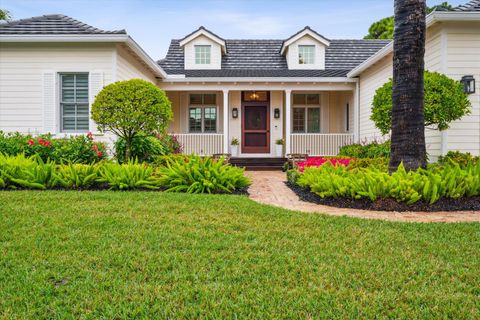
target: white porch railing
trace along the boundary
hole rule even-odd
[[[174,133],[173,135],[175,135],[182,146],[182,153],[187,154],[196,154],[204,156],[211,155],[219,153],[223,153],[223,134],[178,134]]]
[[[342,146],[354,143],[354,138],[353,134],[291,134],[291,153],[305,153],[312,156],[336,156]]]

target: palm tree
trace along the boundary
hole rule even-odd
[[[391,149],[391,155],[389,168],[390,172],[394,172],[402,161],[407,170],[415,170],[426,165],[426,153],[424,123],[424,64],[426,21],[426,0],[395,0],[394,54],[393,59],[393,97],[392,120]]]

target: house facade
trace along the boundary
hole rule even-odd
[[[376,89],[388,81],[392,71],[392,43],[384,40],[338,40],[328,39],[307,26],[287,39],[273,40],[235,40],[225,39],[203,27],[180,39],[172,40],[166,58],[155,62],[125,31],[103,31],[62,15],[48,15],[0,24],[0,130],[39,134],[48,132],[60,136],[91,131],[109,142],[113,137],[99,133],[89,116],[90,105],[103,86],[117,81],[138,78],[152,82],[165,91],[172,103],[174,118],[169,129],[182,143],[184,152],[205,155],[230,152],[232,138],[240,141],[238,157],[275,157],[290,153],[306,153],[312,155],[336,155],[341,146],[368,139],[382,138],[369,118],[372,99]],[[476,91],[470,95],[473,112],[454,124],[446,133],[426,128],[428,151],[434,157],[451,150],[467,151],[477,155],[480,151],[480,1],[475,0],[453,11],[432,13],[428,17],[426,60],[427,69],[444,73],[455,79],[471,76],[476,80]],[[275,142],[281,138],[286,142],[281,155],[276,152]]]

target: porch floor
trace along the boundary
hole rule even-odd
[[[233,157],[229,160],[231,164],[239,167],[244,167],[250,171],[266,170],[271,171],[278,171],[282,170],[284,163],[288,160],[285,158],[257,158],[237,157]]]

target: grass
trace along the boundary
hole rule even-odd
[[[480,310],[480,224],[426,224],[396,223],[324,216],[287,211],[257,204],[243,197],[172,194],[148,192],[45,192],[17,191],[0,193],[0,318],[158,318],[259,319],[282,318],[294,319],[341,318],[478,318]]]

